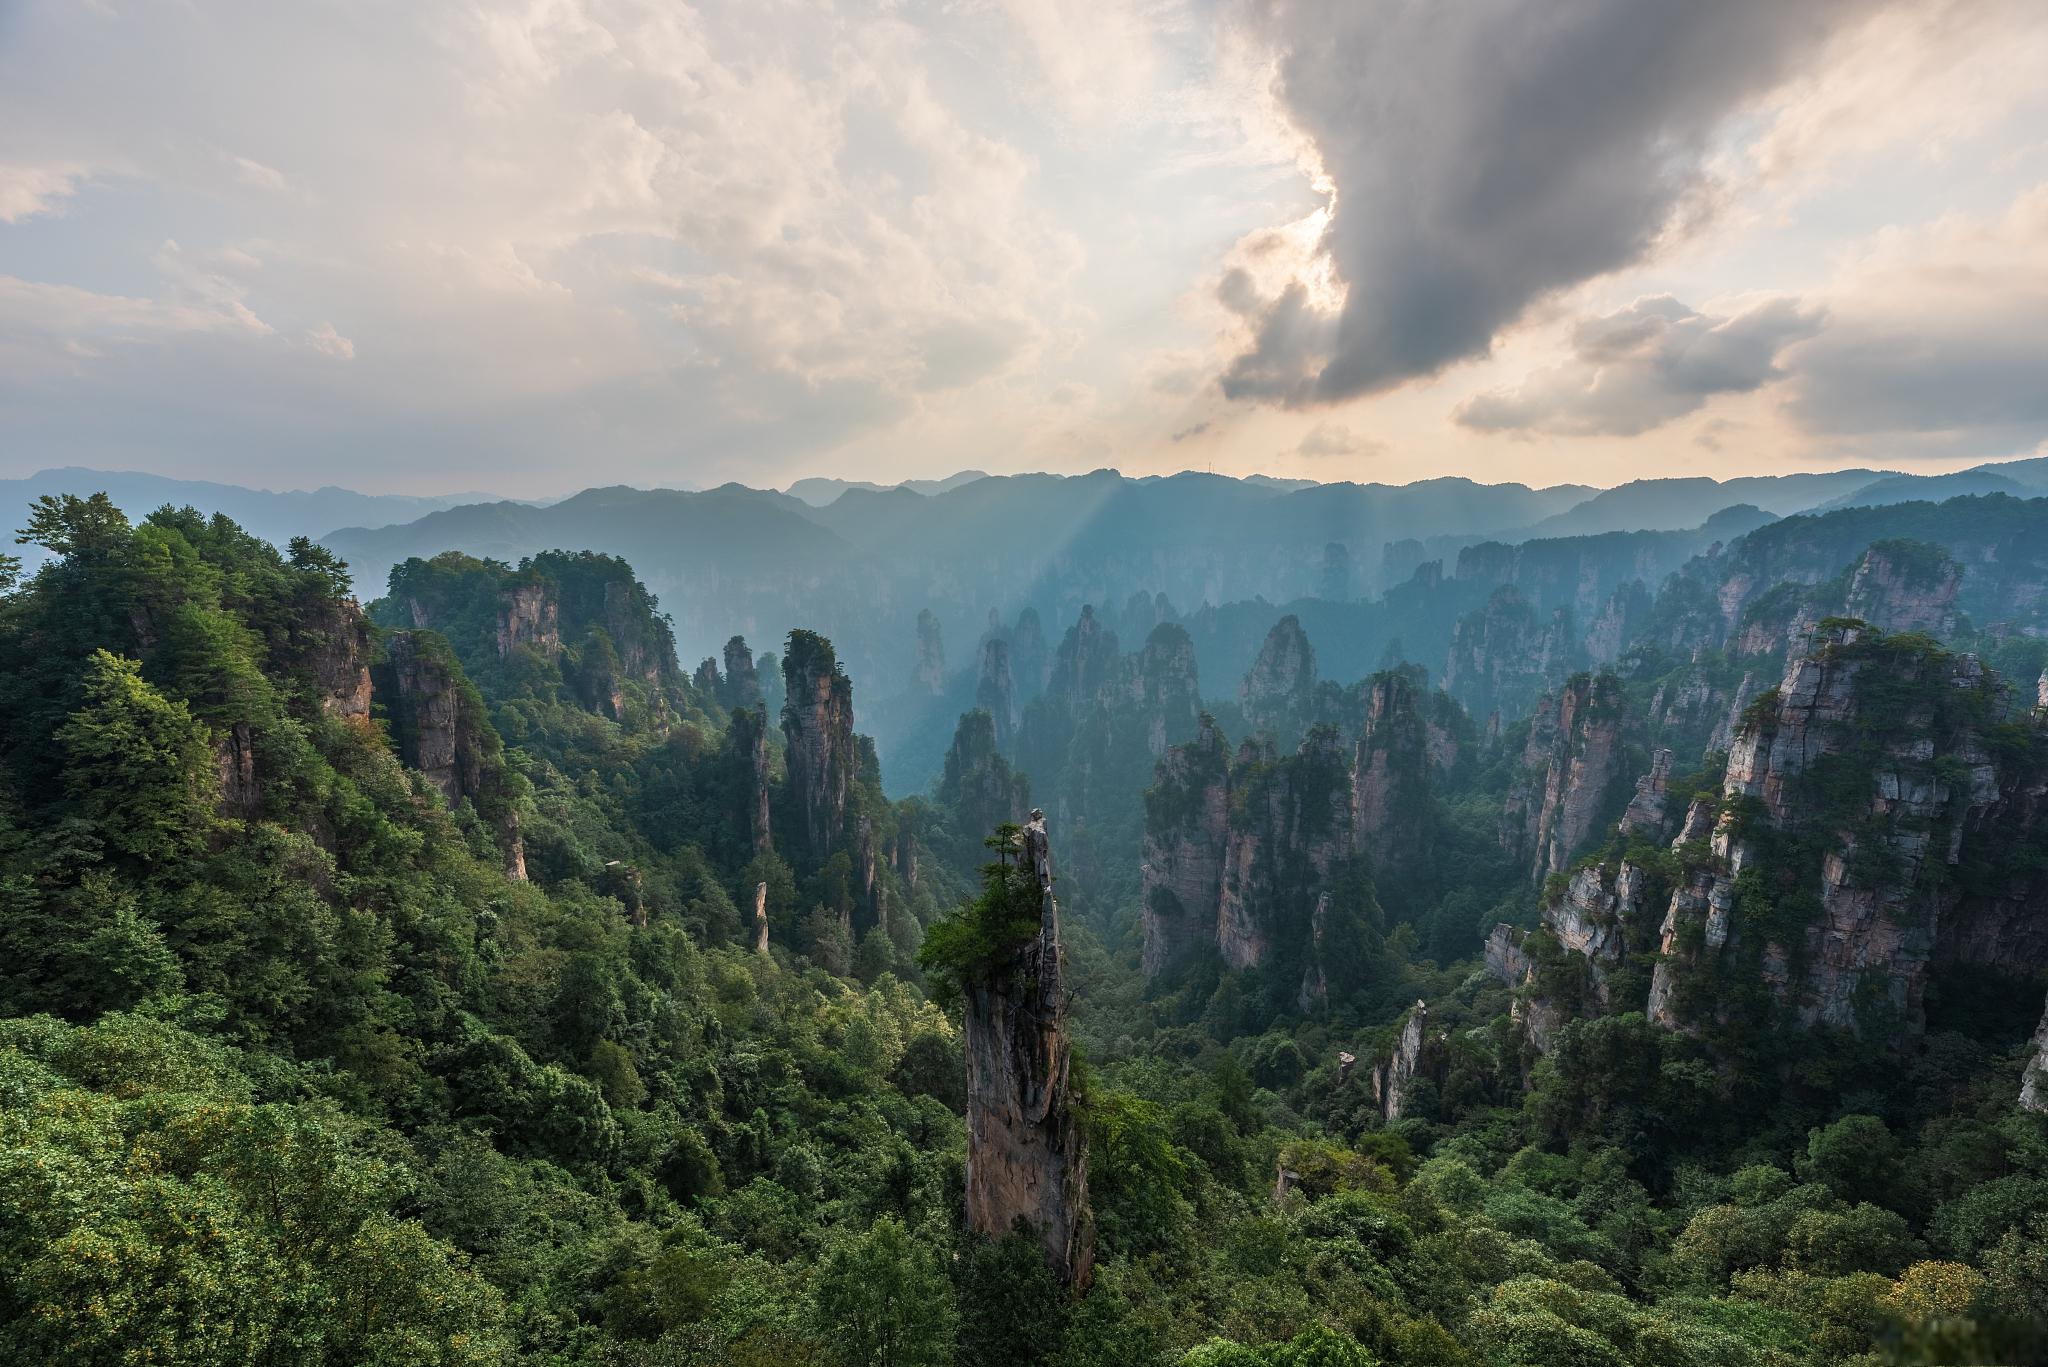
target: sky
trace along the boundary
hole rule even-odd
[[[1995,0],[697,0],[0,0],[0,476],[68,463],[280,487],[551,496],[593,484],[770,486],[812,474],[886,481],[962,470],[1197,471],[1394,482],[1448,475],[1543,484],[1868,466],[1933,471],[2048,450],[2048,3]]]

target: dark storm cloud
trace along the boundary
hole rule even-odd
[[[1313,141],[1338,197],[1320,247],[1349,291],[1335,317],[1318,314],[1301,291],[1285,291],[1253,307],[1226,281],[1225,302],[1258,319],[1255,343],[1226,370],[1223,390],[1232,397],[1298,405],[1341,400],[1394,385],[1488,351],[1494,335],[1540,296],[1639,261],[1674,221],[1706,207],[1712,189],[1702,169],[1712,140],[1730,115],[1792,74],[1831,34],[1884,5],[1881,0],[1514,0],[1266,0],[1254,7],[1254,24],[1278,51],[1275,92],[1290,119]]]

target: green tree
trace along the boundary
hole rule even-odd
[[[64,776],[77,814],[92,824],[111,854],[145,868],[167,870],[199,849],[210,826],[217,783],[207,730],[181,701],[168,700],[142,677],[139,663],[101,650],[93,652],[84,687],[86,703],[56,735],[69,761]]]
[[[885,1215],[865,1233],[845,1239],[828,1252],[818,1267],[813,1293],[813,1312],[820,1332],[844,1367],[919,1367],[948,1361],[955,1319],[951,1288],[931,1251],[913,1240],[897,1218]]]

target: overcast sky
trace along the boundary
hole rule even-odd
[[[0,476],[79,463],[266,485],[547,495],[593,484],[780,484],[803,474],[888,479],[982,469],[1215,471],[1399,482],[1438,475],[1609,484],[1647,474],[1747,474],[1859,464],[1934,470],[2048,449],[2048,12],[2041,0],[1041,0],[0,0]]]

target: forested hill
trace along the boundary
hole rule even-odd
[[[2041,1360],[2048,1355],[2048,1119],[2031,1039],[2044,985],[2042,721],[2014,687],[1938,641],[1963,580],[1944,551],[1893,539],[1806,574],[1761,610],[1707,620],[1692,588],[1653,604],[1625,667],[1540,684],[1529,717],[1492,725],[1403,661],[1351,683],[1319,678],[1302,621],[1275,624],[1234,705],[1204,709],[1190,633],[1157,613],[1125,641],[1091,613],[1049,644],[1032,616],[984,642],[991,687],[959,716],[930,791],[891,799],[858,718],[866,699],[827,635],[801,626],[684,669],[664,607],[630,561],[576,548],[489,559],[432,546],[359,604],[345,564],[303,538],[280,549],[221,518],[166,507],[134,523],[105,498],[46,498],[23,533],[46,558],[32,577],[0,564],[0,1361],[31,1363],[1135,1364],[1139,1367],[1742,1367]],[[1046,1212],[1047,1226],[991,1231],[989,1211]]]

